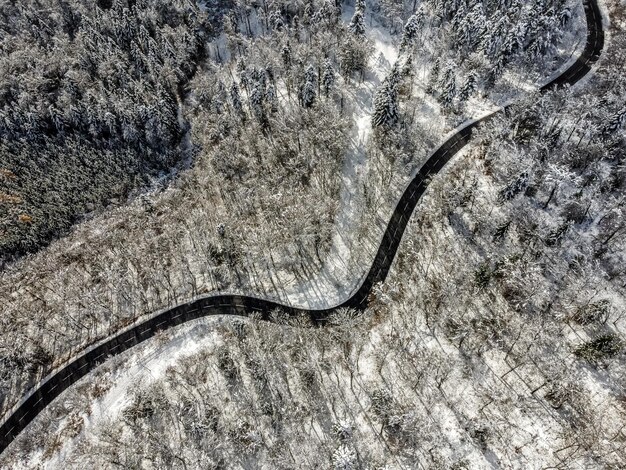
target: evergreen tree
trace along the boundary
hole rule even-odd
[[[364,19],[365,11],[365,0],[357,0],[355,7],[355,11],[351,20],[349,24],[349,29],[354,35],[359,36],[365,36],[365,17]]]
[[[400,48],[401,52],[408,47],[413,44],[418,35],[420,26],[419,19],[417,15],[412,15],[408,20],[404,28],[404,32]]]
[[[301,100],[302,104],[305,108],[309,108],[313,106],[316,100],[317,88],[317,77],[314,66],[310,64],[305,73],[305,80],[301,92]]]
[[[414,76],[414,68],[413,59],[412,55],[408,55],[406,59],[402,68],[402,77],[405,78],[409,78]]]
[[[284,26],[284,22],[282,12],[278,9],[274,9],[270,14],[268,19],[270,24],[272,28],[278,31],[282,30]]]
[[[394,63],[394,64],[386,80],[390,81],[392,86],[396,91],[401,81],[400,65],[399,60]]]
[[[275,87],[271,82],[268,87],[266,92],[265,99],[269,106],[271,113],[275,113],[279,110],[278,103],[278,99]]]
[[[487,86],[492,87],[503,74],[506,62],[504,55],[499,55],[498,57],[489,71],[487,78]]]
[[[313,16],[312,20],[313,24],[319,24],[324,23],[333,25],[337,23],[340,17],[340,7],[337,7],[334,0],[325,0],[322,4],[320,8]]]
[[[453,17],[451,23],[452,30],[458,33],[458,31],[461,26],[463,21],[467,15],[467,8],[464,2],[461,2],[459,8],[453,12]]]
[[[493,61],[498,53],[502,53],[501,48],[503,42],[506,38],[506,33],[511,30],[511,25],[506,16],[504,16],[494,24],[488,20],[485,34],[481,45],[481,49],[490,60]]]
[[[265,92],[260,81],[255,80],[250,94],[249,101],[249,105],[253,115],[256,117],[259,122],[264,123],[266,120],[265,109],[264,104]]]
[[[317,82],[317,75],[315,69],[315,68],[311,63],[307,68],[305,72],[305,80],[311,82],[314,84],[318,83]]]
[[[516,53],[523,48],[528,34],[528,29],[527,24],[523,23],[517,23],[508,33],[505,39],[503,44],[503,48],[507,53],[510,56]]]
[[[561,26],[561,28],[565,28],[570,23],[572,16],[572,12],[570,8],[566,7],[561,10],[559,17],[559,22]]]
[[[606,136],[613,134],[623,127],[626,122],[626,107],[620,111],[614,114],[607,123],[601,130],[601,135]]]
[[[243,116],[244,112],[240,94],[239,88],[235,82],[232,82],[230,93],[232,106],[236,113]]]
[[[399,81],[399,75],[397,72],[397,67],[393,66],[397,73],[392,72],[384,81],[382,85],[377,92],[374,101],[374,110],[372,116],[372,127],[379,127],[387,129],[393,127],[398,121],[399,116],[398,105],[398,93],[397,89]]]
[[[437,58],[434,63],[430,73],[426,89],[427,94],[433,94],[434,90],[439,79],[440,67],[440,60],[441,59]]]
[[[460,22],[457,31],[457,40],[463,49],[468,50],[475,49],[482,40],[484,35],[487,30],[487,20],[483,12],[482,5],[481,3],[477,3],[474,7]]]
[[[324,70],[322,80],[322,82],[324,89],[325,96],[328,97],[333,86],[335,82],[335,72],[332,66],[332,64],[329,58],[326,58],[324,65]]]
[[[439,81],[440,94],[439,98],[444,108],[450,108],[456,95],[456,78],[454,70],[454,64],[450,62],[447,66],[442,78],[440,82]]]
[[[473,95],[476,90],[476,76],[475,72],[471,72],[467,77],[467,78],[460,90],[458,95],[459,101],[463,104]]]
[[[251,93],[249,88],[250,84],[248,71],[244,61],[243,57],[240,56],[237,61],[236,68],[241,86],[245,89],[246,93]]]
[[[260,83],[261,90],[265,90],[267,85],[267,75],[265,70],[261,69],[256,69],[256,68],[252,70],[251,75],[253,80]]]
[[[213,99],[213,103],[212,103],[216,113],[221,114],[224,108],[224,105],[227,99],[227,91],[222,81],[218,81],[217,85],[217,89]]]
[[[281,52],[281,57],[284,65],[287,70],[291,69],[292,61],[292,56],[291,47],[289,42],[287,42],[284,46]]]
[[[355,72],[364,70],[367,64],[371,51],[367,46],[367,43],[360,38],[352,35],[346,35],[343,39],[340,44],[338,51],[338,55],[340,62],[342,72],[347,76],[349,76]]]

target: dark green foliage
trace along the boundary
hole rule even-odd
[[[535,113],[528,111],[521,116],[519,120],[515,124],[513,134],[513,140],[520,144],[527,144],[538,132],[541,126],[540,120]]]
[[[236,381],[239,377],[239,373],[238,369],[231,356],[228,349],[224,348],[219,350],[217,354],[218,366],[223,373],[226,378],[232,381]]]
[[[482,427],[472,430],[470,433],[473,439],[474,439],[481,449],[486,450],[488,447],[489,432],[487,428]]]
[[[373,412],[383,420],[387,418],[391,413],[391,408],[393,404],[393,399],[387,390],[383,389],[377,389],[372,393],[371,398],[371,404]]]
[[[374,109],[372,115],[372,126],[388,129],[392,127],[397,123],[399,118],[398,99],[398,88],[401,79],[397,61],[390,74],[386,78],[381,86],[377,91],[374,101]]]
[[[507,221],[497,226],[493,234],[493,241],[499,241],[503,240],[507,233],[511,225],[511,221]]]
[[[341,70],[344,75],[348,77],[357,72],[363,72],[367,65],[371,51],[367,42],[362,39],[351,36],[344,36],[341,40],[337,53],[341,66]]]
[[[0,176],[0,194],[11,195],[10,199],[0,197],[0,206],[3,216],[0,220],[0,257],[35,251],[44,243],[62,235],[66,229],[74,223],[80,215],[110,202],[114,198],[127,194],[134,188],[149,183],[146,173],[152,164],[172,162],[173,156],[170,152],[159,155],[147,149],[143,155],[130,147],[116,151],[100,149],[81,139],[69,138],[63,143],[45,139],[44,145],[17,141],[0,143],[0,157],[5,173]]]
[[[141,391],[136,394],[132,403],[122,411],[122,415],[125,420],[130,422],[134,422],[151,418],[159,409],[166,402],[165,397],[157,393],[150,393],[150,391]]]
[[[527,172],[524,172],[500,191],[499,198],[502,201],[508,201],[514,198],[528,187],[528,182],[529,176]]]
[[[559,225],[559,226],[549,233],[545,241],[547,246],[553,246],[558,244],[562,240],[570,226],[569,222],[566,222]]]

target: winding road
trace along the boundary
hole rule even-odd
[[[338,309],[349,308],[360,310],[365,309],[373,286],[385,280],[389,272],[409,220],[417,204],[428,187],[431,177],[441,171],[456,153],[470,141],[473,130],[483,122],[504,111],[506,106],[478,120],[469,122],[437,149],[429,158],[409,184],[399,201],[388,224],[372,265],[357,291],[348,299],[335,307],[319,310],[305,310],[254,297],[238,295],[217,295],[204,297],[169,309],[108,339],[84,352],[78,357],[43,380],[40,385],[16,405],[0,427],[0,453],[4,451],[20,432],[48,405],[66,389],[114,355],[119,354],[152,337],[158,332],[199,318],[214,315],[226,315],[245,316],[256,313],[266,320],[271,320],[271,314],[276,308],[291,315],[304,315],[309,317],[314,324],[323,325],[330,315]],[[575,84],[589,73],[594,63],[599,59],[604,47],[604,33],[601,13],[596,0],[583,0],[588,30],[586,46],[580,57],[563,73],[539,89],[543,92],[554,88]]]

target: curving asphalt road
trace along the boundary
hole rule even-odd
[[[152,337],[159,331],[199,318],[214,315],[226,315],[247,316],[253,312],[270,321],[273,310],[279,309],[291,315],[306,315],[317,325],[323,325],[330,315],[337,310],[345,307],[361,310],[365,308],[373,286],[377,283],[385,281],[400,244],[404,231],[417,204],[428,187],[430,178],[442,170],[455,154],[469,142],[474,129],[506,108],[502,108],[476,121],[471,121],[439,147],[425,163],[410,183],[400,199],[390,220],[370,270],[355,293],[343,303],[331,308],[320,310],[301,309],[258,298],[239,295],[219,295],[206,297],[172,308],[93,347],[47,378],[33,391],[14,407],[12,412],[0,427],[0,453],[4,451],[20,432],[48,405],[65,390],[105,361],[110,356],[118,354]],[[561,75],[541,88],[542,92],[553,88],[575,84],[589,73],[593,64],[598,60],[604,47],[604,35],[602,19],[597,0],[583,0],[586,16],[588,33],[586,46],[578,60]]]

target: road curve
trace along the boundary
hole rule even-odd
[[[401,239],[414,209],[429,185],[430,178],[442,170],[452,157],[468,143],[475,128],[505,109],[503,108],[479,120],[470,122],[447,140],[432,154],[409,184],[399,201],[391,217],[372,265],[357,291],[348,299],[335,307],[319,310],[301,309],[254,297],[239,295],[217,295],[205,297],[167,310],[91,348],[59,370],[50,375],[34,390],[15,406],[10,414],[0,427],[0,454],[4,451],[20,432],[48,405],[65,390],[110,357],[120,353],[150,338],[160,331],[203,317],[214,315],[226,315],[245,316],[256,313],[266,320],[271,320],[271,313],[277,308],[290,315],[307,315],[315,325],[322,325],[334,311],[343,308],[364,309],[374,285],[385,281],[399,247]],[[585,49],[575,63],[558,77],[539,89],[543,92],[553,88],[575,84],[589,73],[594,63],[599,59],[604,47],[604,32],[601,14],[597,0],[583,0],[588,31]]]

